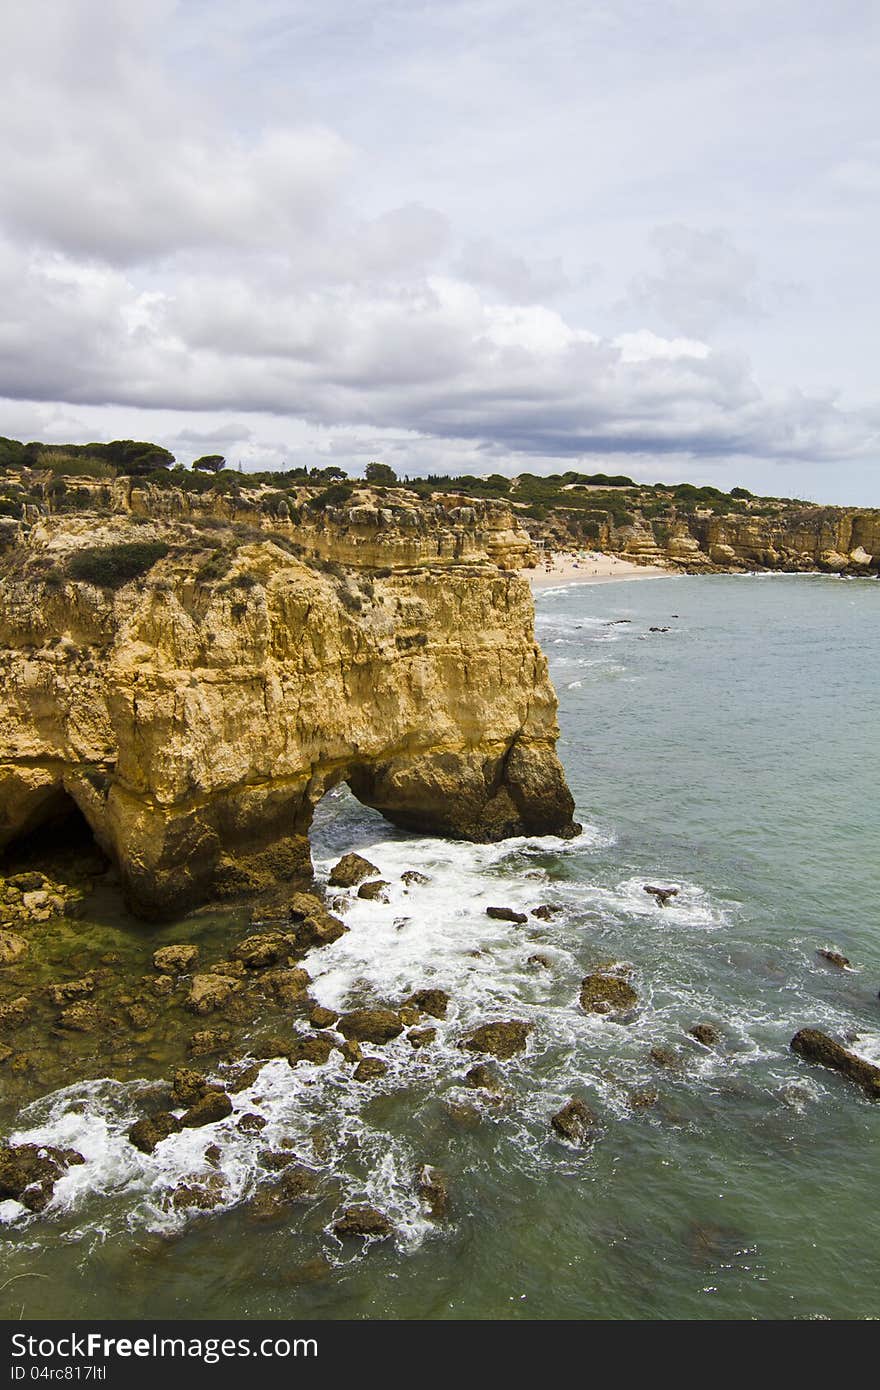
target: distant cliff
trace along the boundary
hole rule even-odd
[[[0,848],[76,805],[121,871],[131,904],[145,916],[168,914],[210,896],[230,895],[309,877],[308,831],[315,805],[340,781],[394,822],[420,831],[488,841],[519,833],[572,833],[573,804],[556,752],[556,700],[534,632],[529,586],[513,572],[530,556],[529,541],[504,505],[451,499],[430,507],[362,492],[338,506],[303,507],[294,520],[286,499],[198,497],[125,478],[104,484],[76,482],[77,496],[24,504],[21,518],[6,518],[0,533]]]

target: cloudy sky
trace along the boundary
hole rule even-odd
[[[877,374],[880,6],[864,0],[470,0],[31,0],[3,6],[0,21],[0,435],[58,441],[129,437],[157,439],[184,460],[213,451],[247,467],[337,462],[355,471],[376,457],[405,472],[623,471],[648,481],[686,479],[829,501],[880,504],[880,385]]]

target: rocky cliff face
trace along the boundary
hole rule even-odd
[[[783,507],[775,515],[694,516],[667,519],[657,525],[645,520],[607,535],[607,547],[640,563],[667,564],[692,572],[761,569],[792,571],[820,570],[852,574],[872,574],[880,570],[880,510],[812,507]]]
[[[189,515],[186,502],[164,497],[168,516],[158,519],[129,492],[119,513],[40,517],[9,536],[0,574],[0,848],[76,803],[103,849],[118,863],[134,910],[151,917],[171,913],[211,895],[228,895],[309,877],[308,831],[314,807],[331,786],[346,781],[360,800],[407,828],[474,839],[495,839],[519,833],[572,833],[572,801],[556,753],[556,699],[533,630],[533,606],[527,583],[499,565],[520,563],[529,546],[504,509],[445,508],[443,518],[396,520],[364,507],[302,527],[243,528],[217,517],[209,529]],[[113,588],[77,576],[77,555],[151,543],[168,549],[138,577]]]

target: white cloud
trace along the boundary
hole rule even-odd
[[[865,107],[870,48],[849,14],[836,31],[808,32],[784,55],[760,5],[748,3],[733,29],[725,6],[707,5],[698,25],[680,7],[554,3],[549,21],[517,0],[463,0],[430,10],[379,0],[315,11],[270,0],[248,7],[155,0],[39,0],[3,10],[6,79],[0,94],[3,195],[0,214],[0,386],[7,417],[90,435],[90,421],[164,421],[184,455],[215,444],[256,459],[390,452],[396,467],[548,468],[596,459],[701,461],[868,458],[876,442],[876,414],[845,392],[864,370],[859,335],[866,296],[847,260],[825,245],[822,270],[836,265],[833,297],[815,284],[803,256],[792,270],[804,293],[778,293],[802,242],[832,235],[806,204],[812,146],[821,141],[822,184],[867,213],[876,149],[808,123],[803,149],[796,142],[805,75],[828,72],[853,125]],[[790,324],[808,305],[825,320],[794,336]],[[782,217],[812,229],[785,240]],[[829,361],[843,391],[824,389]]]

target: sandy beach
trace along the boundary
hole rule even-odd
[[[519,572],[527,579],[534,590],[561,584],[576,583],[604,583],[612,581],[664,577],[670,574],[668,570],[655,566],[638,565],[612,555],[589,551],[570,553],[560,552],[550,557],[541,557],[536,569],[524,569]]]

